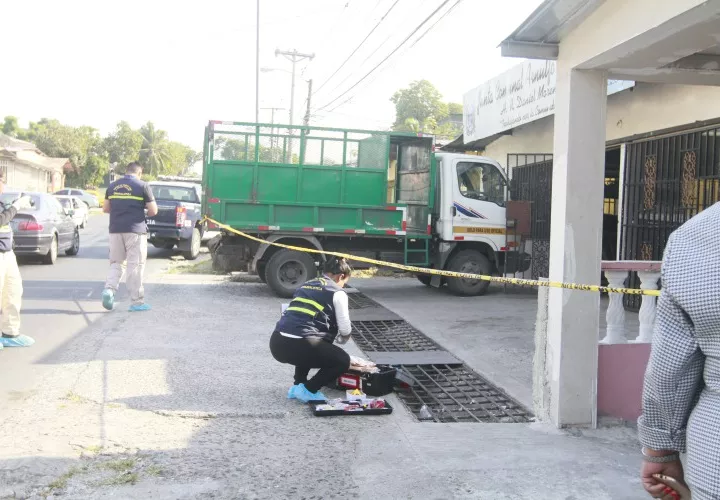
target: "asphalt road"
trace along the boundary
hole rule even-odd
[[[21,315],[22,321],[21,332],[36,339],[35,345],[29,348],[6,348],[0,351],[0,406],[5,396],[14,392],[30,389],[46,367],[35,362],[85,329],[92,323],[108,312],[103,309],[100,302],[108,265],[108,217],[105,213],[91,216],[85,229],[81,230],[81,248],[78,256],[70,257],[61,254],[55,265],[47,265],[34,261],[20,261],[20,268],[24,290]],[[148,252],[148,261],[145,272],[146,278],[168,266],[172,252],[149,247]],[[127,292],[122,284],[116,309],[129,306]]]

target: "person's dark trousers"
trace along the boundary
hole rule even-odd
[[[270,350],[273,356],[278,362],[295,365],[295,384],[303,383],[310,392],[316,392],[324,386],[328,385],[349,369],[350,363],[350,357],[343,349],[320,338],[290,338],[282,335],[277,331],[272,334],[270,341]],[[307,380],[309,369],[319,368],[318,372],[309,380]]]

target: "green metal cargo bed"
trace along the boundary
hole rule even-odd
[[[213,219],[237,229],[255,232],[303,232],[337,234],[358,234],[430,238],[430,223],[435,191],[435,169],[431,137],[389,132],[233,122],[211,121],[206,128],[204,150],[203,195],[203,212]]]

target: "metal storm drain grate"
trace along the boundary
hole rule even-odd
[[[421,421],[444,422],[517,423],[531,422],[532,417],[528,411],[501,390],[464,365],[403,365],[403,369],[413,380],[413,384],[409,389],[397,392],[398,396],[413,414]]]
[[[381,351],[401,352],[424,351],[444,351],[444,349],[419,331],[403,320],[379,320],[375,321],[353,321],[352,338],[363,352]]]
[[[348,293],[349,305],[349,309],[361,309],[378,307],[382,307],[382,306],[362,293]]]

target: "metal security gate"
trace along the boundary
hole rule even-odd
[[[531,201],[531,224],[532,256],[531,275],[532,279],[549,276],[550,234],[550,223],[552,192],[552,171],[553,163],[551,154],[509,154],[507,164],[511,173],[514,201]]]
[[[720,128],[714,127],[627,144],[623,194],[623,215],[621,225],[621,258],[625,260],[662,260],[664,249],[670,234],[693,216],[720,200]],[[639,309],[640,297],[626,295],[624,299],[626,308],[633,310]],[[634,288],[640,286],[636,273],[631,273],[628,286]]]

